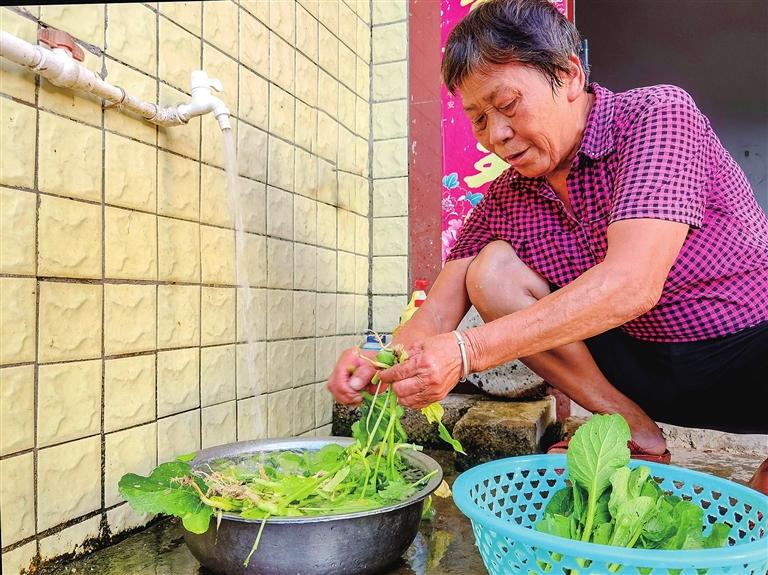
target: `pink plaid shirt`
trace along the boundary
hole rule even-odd
[[[464,225],[448,261],[473,256],[492,240],[506,240],[514,247],[521,260],[553,284],[563,287],[606,257],[608,224],[629,218],[652,218],[682,222],[691,228],[666,281],[660,301],[653,309],[621,326],[626,333],[639,339],[666,342],[702,340],[730,334],[768,320],[768,219],[756,201],[745,175],[714,134],[708,121],[685,91],[673,86],[656,86],[615,94],[595,83],[588,88],[596,96],[567,185],[575,217],[569,214],[544,178],[529,179],[509,168],[496,179]]]

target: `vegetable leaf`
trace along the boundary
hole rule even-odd
[[[131,474],[124,475],[118,485],[119,492],[129,503],[134,510],[141,514],[149,512],[156,514],[162,513],[174,515],[181,518],[186,529],[193,533],[203,533],[207,531],[213,511],[208,505],[203,504],[196,490],[189,484],[194,481],[203,491],[207,488],[200,478],[192,478],[189,464],[179,461],[172,461],[160,465],[147,477]]]
[[[573,481],[588,490],[587,512],[581,541],[589,541],[593,524],[595,509],[599,496],[610,486],[610,476],[619,468],[628,464],[630,459],[630,453],[627,443],[631,438],[629,427],[625,420],[619,415],[605,415],[595,414],[589,423],[582,426],[576,431],[569,444],[567,456],[569,475]]]

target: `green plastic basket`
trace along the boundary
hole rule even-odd
[[[541,518],[548,499],[559,489],[566,485],[566,454],[514,457],[480,465],[460,475],[454,483],[453,494],[456,505],[471,520],[477,544],[488,572],[492,575],[526,574],[561,575],[702,575],[766,575],[768,571],[768,539],[766,535],[768,511],[768,497],[745,486],[703,473],[669,465],[632,461],[629,466],[647,465],[662,490],[700,505],[705,511],[705,536],[714,522],[724,522],[732,527],[726,546],[719,549],[697,550],[663,550],[629,549],[582,542],[538,532],[534,524]]]

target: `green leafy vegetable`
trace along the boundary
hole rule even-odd
[[[403,449],[421,450],[419,446],[407,443],[407,435],[400,422],[403,411],[390,387],[380,394],[377,387],[376,395],[365,393],[361,408],[362,418],[353,425],[353,444],[345,448],[337,444],[329,444],[316,451],[276,452],[233,460],[219,459],[202,468],[191,469],[189,462],[196,454],[182,455],[175,461],[162,464],[147,477],[127,473],[119,482],[119,492],[138,513],[162,513],[180,517],[186,529],[194,534],[208,531],[214,514],[220,522],[223,513],[239,514],[242,518],[263,520],[254,546],[245,561],[246,565],[257,548],[265,524],[270,517],[285,516],[325,515],[370,510],[404,500],[417,493],[432,475],[408,467],[399,452]],[[406,360],[408,355],[400,348],[381,351],[372,363],[379,368],[385,368]],[[443,414],[441,409],[432,411],[439,419]]]
[[[591,420],[579,428],[569,443],[567,458],[567,471],[572,484],[555,492],[546,505],[542,518],[536,525],[537,531],[583,541],[620,547],[673,550],[718,548],[726,544],[730,527],[723,523],[715,523],[704,537],[704,510],[694,503],[665,493],[650,474],[650,468],[643,465],[629,468],[630,453],[626,443],[630,438],[629,427],[620,415],[594,415]],[[611,571],[620,571],[621,565],[612,565]]]

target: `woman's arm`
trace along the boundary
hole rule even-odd
[[[668,274],[675,261],[689,229],[688,224],[654,219],[631,219],[612,223],[608,229],[608,249],[604,261],[590,269],[570,284],[518,312],[464,332],[470,371],[477,372],[523,357],[582,340],[621,325],[651,309],[658,301]],[[383,381],[392,383],[401,403],[411,407],[423,407],[444,397],[456,383],[462,368],[456,338],[450,333],[427,339],[412,360],[384,371],[380,375]]]

